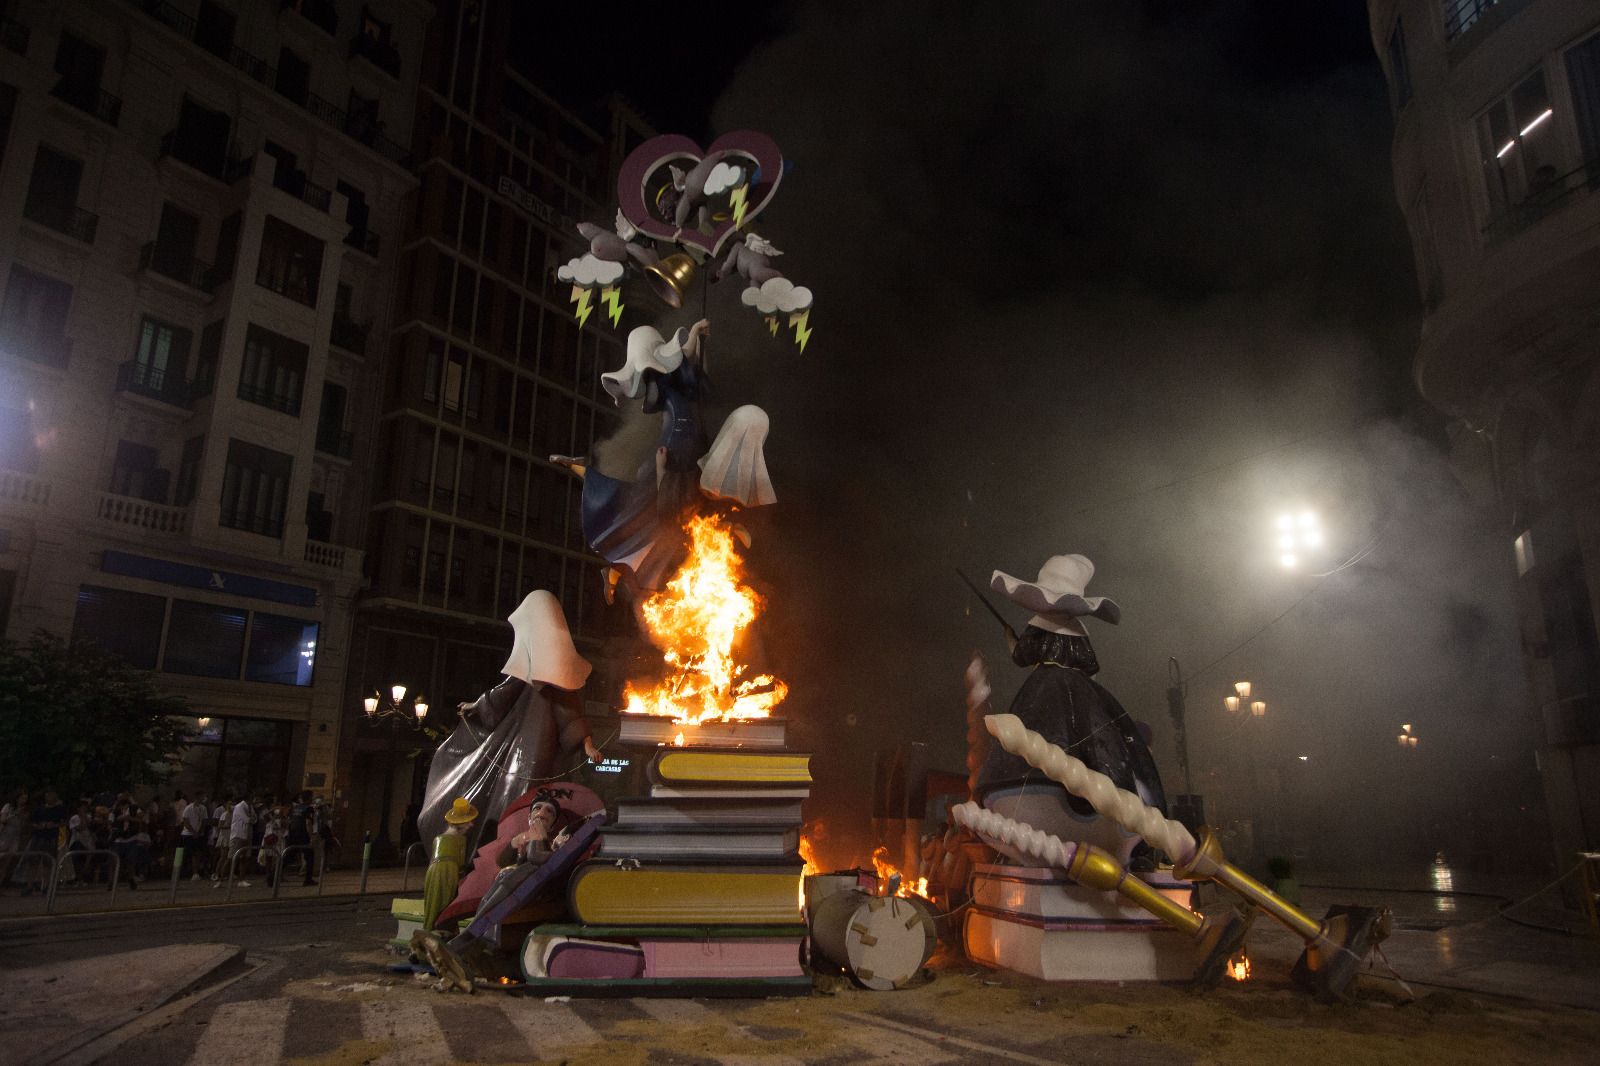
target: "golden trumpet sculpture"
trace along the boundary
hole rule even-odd
[[[1183,879],[1210,880],[1227,887],[1286,926],[1308,945],[1296,972],[1304,971],[1321,999],[1338,998],[1353,977],[1366,949],[1387,935],[1390,919],[1387,909],[1351,908],[1319,923],[1226,860],[1219,841],[1209,827],[1203,828],[1199,842],[1182,824],[1145,805],[1136,795],[1118,788],[1108,777],[1095,771],[1027,727],[1014,714],[987,715],[985,726],[1007,752],[1018,756],[1075,795],[1089,802],[1098,813],[1175,859],[1175,875]]]

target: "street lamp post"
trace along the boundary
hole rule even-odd
[[[430,707],[420,694],[414,695],[409,705],[406,703],[407,685],[398,683],[388,686],[387,696],[381,687],[375,694],[362,699],[366,720],[371,723],[406,721],[419,730],[423,727]],[[392,805],[398,747],[395,742],[395,731],[391,728],[388,732],[384,775],[383,794],[377,838],[378,846],[386,848],[392,843],[390,836],[390,815]]]
[[[1254,737],[1246,744],[1247,758],[1247,786],[1249,793],[1248,806],[1252,831],[1251,852],[1259,852],[1263,835],[1261,822],[1260,785],[1258,777],[1256,748],[1259,740]],[[1224,698],[1225,709],[1233,717],[1247,710],[1250,718],[1264,723],[1267,709],[1266,703],[1259,699],[1252,700],[1253,684],[1246,679],[1234,683],[1234,694]]]

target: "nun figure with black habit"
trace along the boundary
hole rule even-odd
[[[1036,581],[1029,582],[995,570],[990,587],[1034,614],[1021,635],[1010,642],[1013,662],[1029,671],[1009,708],[1026,726],[1165,814],[1165,797],[1144,727],[1132,719],[1109,691],[1092,679],[1100,667],[1082,621],[1090,617],[1116,625],[1121,609],[1109,598],[1084,596],[1095,566],[1083,555],[1056,555],[1043,564]],[[1068,841],[1079,841],[1102,847],[1127,867],[1139,839],[1097,814],[1092,807],[998,745],[990,745],[978,775],[975,799],[987,808]]]

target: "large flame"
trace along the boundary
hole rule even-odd
[[[1245,981],[1251,976],[1251,968],[1248,956],[1242,951],[1230,960],[1228,966],[1228,974],[1234,981]]]
[[[806,876],[819,873],[820,869],[816,861],[814,848],[811,839],[802,832],[798,845],[798,853],[804,864],[798,888],[798,908],[803,912],[805,908],[805,880]]]
[[[662,715],[690,725],[717,719],[765,718],[786,695],[789,686],[768,674],[745,679],[746,666],[734,661],[733,648],[760,611],[762,598],[741,582],[742,564],[731,528],[717,515],[694,516],[686,527],[690,543],[689,557],[665,587],[641,604],[642,619],[653,643],[661,649],[669,674],[648,691],[629,682],[624,691],[626,713]]]
[[[888,847],[880,845],[873,852],[871,858],[878,880],[881,893],[886,894],[891,879],[902,872],[887,859]],[[907,898],[914,896],[926,899],[928,890],[928,878],[920,877],[912,884],[902,877],[895,895]]]

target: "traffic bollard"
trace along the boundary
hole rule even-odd
[[[178,846],[175,850],[172,862],[172,872],[169,899],[169,903],[175,903],[177,894],[181,871],[184,866],[186,855],[186,847]]]
[[[360,883],[357,895],[366,895],[368,875],[372,853],[372,843],[370,830],[364,834]]]

